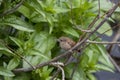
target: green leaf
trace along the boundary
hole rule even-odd
[[[92,51],[89,47],[88,51],[85,52],[86,54],[89,58],[88,65],[92,66],[96,65],[97,61],[98,63],[99,56],[100,54],[96,52],[93,50]]]
[[[45,77],[49,77],[50,73],[52,72],[53,68],[48,68],[50,67],[46,66],[44,68],[43,66],[43,71],[42,75]],[[47,73],[46,74],[46,72],[47,72]]]
[[[27,63],[27,62],[23,60],[23,68],[27,68],[32,67],[29,65],[31,64],[32,65],[34,66],[38,64],[39,62],[40,64],[41,58],[40,56],[26,56],[25,58],[30,64]]]
[[[87,75],[89,79],[90,80],[96,80],[96,79],[94,75],[90,73],[87,73]]]
[[[76,70],[73,76],[73,80],[87,80],[84,72],[83,69],[78,69],[80,70]]]
[[[44,4],[42,6],[42,1],[35,0],[33,1],[34,0],[29,0],[27,3],[27,5],[30,5],[26,7],[31,8],[34,10],[34,14],[36,12],[40,14],[38,15],[42,15],[43,18],[46,18],[45,11],[43,10]],[[31,2],[32,2],[32,3],[31,4]]]
[[[101,70],[106,70],[107,71],[114,72],[114,70],[107,66],[102,64],[96,64],[95,67]]]
[[[102,56],[100,56],[99,61],[100,62],[106,66],[112,69],[113,71],[115,69],[113,65],[110,60],[109,61],[105,61],[107,60]],[[106,54],[107,59],[109,59],[108,56]]]
[[[44,12],[40,10],[36,9],[35,9],[38,13],[42,15],[43,18],[46,18],[46,16]]]
[[[32,55],[37,55],[42,57],[43,58],[45,59],[43,60],[49,60],[50,58],[46,55],[45,55],[41,52],[38,50],[33,49],[35,50],[30,50],[30,53],[34,54]],[[41,54],[40,55],[40,53],[41,53]],[[50,54],[51,54],[51,53],[50,52]]]
[[[36,44],[34,48],[36,50],[38,50],[43,53],[47,53],[55,46],[56,40],[55,38],[46,32],[42,32],[38,33],[35,33],[33,37],[33,42]]]
[[[20,61],[19,60],[19,59],[14,58],[10,60],[7,67],[8,70],[12,70],[18,66]]]
[[[4,76],[4,80],[13,80],[13,77],[8,77]]]
[[[112,32],[112,30],[110,26],[106,21],[103,25],[98,29],[98,31],[101,35],[103,33],[106,34],[107,36],[111,36],[113,32]],[[106,33],[105,31],[107,31]],[[105,32],[105,33],[104,32]]]
[[[39,76],[43,78],[40,79],[45,80],[50,80],[50,76],[49,76],[53,69],[54,68],[50,68],[47,66],[44,67],[40,69],[37,69],[35,72],[35,73],[41,75]]]
[[[56,7],[55,10],[57,14],[62,13],[66,13],[70,11],[70,9],[60,8],[62,7]]]
[[[11,71],[3,67],[0,67],[0,75],[5,76],[11,77],[15,76]]]
[[[11,51],[8,49],[4,47],[0,47],[0,51],[5,51],[5,52],[13,54],[12,51]]]
[[[84,3],[86,1],[76,0],[72,0],[74,1],[69,1],[68,3],[70,8],[72,4],[72,8],[76,8],[80,7],[81,3]]]
[[[103,64],[111,68],[112,69],[114,69],[114,67],[110,60],[109,59],[108,54],[105,49],[103,45],[99,45],[98,47],[101,53],[101,56],[99,57],[99,61]]]
[[[51,33],[53,30],[53,17],[50,15],[46,15],[47,20],[50,25],[50,29],[49,33]]]
[[[84,68],[88,66],[89,57],[85,54],[81,56],[80,65],[81,68]]]
[[[26,56],[26,58],[25,59],[29,61],[27,62],[29,62],[34,65],[35,65],[41,62],[47,61],[51,59],[51,49],[55,46],[56,40],[55,38],[46,32],[35,32],[31,37],[31,39],[25,43],[26,45],[25,46],[26,48],[28,44],[30,44],[34,47],[30,48],[28,47],[25,51],[24,53],[28,55],[35,55],[33,57],[31,56]],[[24,65],[24,67],[28,66],[29,68],[29,66],[25,61],[23,65]]]
[[[22,48],[22,47],[24,43],[24,42],[21,41],[17,38],[13,37],[9,37],[11,40],[21,48]]]
[[[112,3],[112,2],[105,0],[100,0],[100,9],[101,9],[106,11],[112,8],[115,4]],[[120,8],[118,8],[114,11],[117,12],[119,12],[120,10]],[[98,4],[98,1],[95,1],[96,4]]]
[[[45,18],[38,14],[34,13],[33,12],[33,16],[31,16],[30,20],[35,23],[43,22],[47,22],[47,20]]]
[[[101,34],[103,33],[106,34],[107,36],[111,36],[113,33],[113,32],[110,26],[106,21],[97,31],[98,32]],[[95,24],[94,27],[96,27],[102,20],[103,19],[99,19]],[[104,33],[104,32],[105,32],[106,33]]]
[[[29,24],[24,21],[20,18],[15,16],[8,16],[2,19],[0,19],[0,25],[8,25],[13,27],[19,30],[29,32],[33,32],[35,30],[32,29],[32,25]]]
[[[79,38],[79,33],[78,35],[77,31],[72,28],[68,27],[69,28],[64,28],[63,31],[64,32],[71,35],[76,37]]]
[[[25,17],[30,18],[30,8],[27,7],[23,5],[21,5],[18,9],[18,11],[24,15]]]
[[[14,53],[5,46],[5,45],[0,43],[0,52],[6,55],[10,55]]]
[[[13,77],[15,78],[11,80],[30,80],[31,78],[31,76],[27,73],[21,73],[23,74],[19,74],[19,76]]]

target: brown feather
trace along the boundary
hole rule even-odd
[[[77,43],[75,42],[71,39],[67,37],[62,37],[64,36],[61,37],[57,40],[59,40],[60,47],[65,50],[68,50],[73,47],[73,46]]]

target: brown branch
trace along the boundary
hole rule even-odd
[[[62,74],[62,80],[65,80],[65,76],[64,69],[62,67],[65,65],[63,63],[59,62],[52,62],[54,63],[49,64],[58,68],[58,70],[61,70]]]
[[[107,54],[107,55],[112,63],[118,71],[119,72],[120,72],[120,68],[115,61],[110,55],[111,54]]]
[[[118,26],[120,26],[120,25],[115,25],[115,26],[110,29],[107,30],[102,33],[100,34],[102,35],[99,35],[93,39],[93,41],[105,34],[107,32],[111,30],[112,29],[114,29]]]
[[[1,41],[3,45],[4,43],[5,47],[6,47],[11,51],[13,55],[15,55],[20,58],[24,60],[31,68],[35,69],[33,65],[22,56],[14,50],[8,46],[8,45],[5,41],[1,40],[0,39],[0,43]]]
[[[100,42],[87,40],[86,42],[88,43],[97,44],[120,44],[120,42]]]
[[[98,10],[99,8],[98,13],[100,16],[100,0],[98,0]]]
[[[120,37],[120,24],[117,25],[119,25],[118,28],[117,32],[116,32],[115,36],[114,36],[112,41],[114,41],[114,42],[118,40]],[[114,44],[112,45],[110,45],[108,49],[108,52],[111,53],[112,49],[116,46]]]

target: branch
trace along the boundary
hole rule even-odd
[[[107,54],[107,55],[112,63],[118,71],[119,72],[120,72],[120,68],[115,61],[110,55],[111,54]]]
[[[86,42],[88,43],[97,44],[120,44],[120,42],[99,42],[87,40]]]
[[[6,46],[7,48],[13,52],[12,54],[17,56],[21,59],[22,59],[29,65],[30,65],[31,68],[35,69],[33,65],[22,56],[14,50],[8,46],[8,44],[4,41],[0,39],[0,42]]]
[[[63,68],[61,67],[65,65],[64,64],[60,62],[54,62],[49,65],[51,65],[57,67],[60,71],[61,69],[62,75],[62,80],[65,80],[65,73]]]

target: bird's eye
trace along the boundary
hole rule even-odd
[[[60,41],[63,41],[61,38]]]

